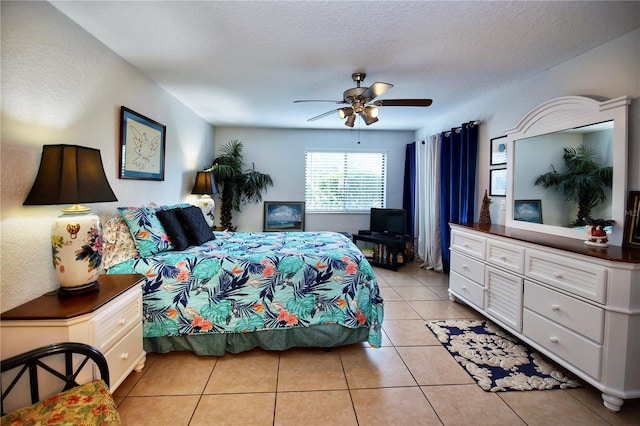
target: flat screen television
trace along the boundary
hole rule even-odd
[[[390,235],[406,235],[406,211],[403,209],[377,208],[371,208],[370,217],[370,231],[374,233],[378,233]]]

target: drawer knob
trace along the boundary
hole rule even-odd
[[[555,304],[552,304],[551,307],[552,310],[555,311],[559,311],[560,309],[559,305]]]
[[[467,264],[463,264],[462,267],[462,269],[467,270],[469,269]]]
[[[119,325],[124,325],[126,321],[126,319],[125,318],[121,318],[118,322]]]
[[[554,276],[556,279],[560,279],[563,278],[562,274],[560,272],[556,272],[555,271]]]
[[[128,359],[129,355],[128,353],[122,353],[121,356],[122,359],[124,360]]]
[[[463,246],[465,248],[469,248],[469,244],[468,243],[464,243]]]
[[[464,292],[465,291],[467,290],[467,287],[463,285],[461,288]]]
[[[559,339],[555,336],[551,336],[549,340],[551,341],[549,342],[556,344],[554,343],[558,343]]]
[[[501,255],[499,256],[500,260],[505,261],[507,260],[507,257],[505,255]]]

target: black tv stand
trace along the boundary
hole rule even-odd
[[[367,258],[372,265],[381,267],[397,271],[399,266],[403,265],[407,259],[405,248],[407,237],[403,235],[392,235],[367,231],[368,234],[361,231],[357,234],[352,235],[352,239],[355,245],[359,241],[373,243],[374,247],[373,256]]]

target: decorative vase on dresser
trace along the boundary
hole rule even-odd
[[[146,354],[143,349],[142,324],[142,276],[135,274],[99,275],[99,290],[94,292],[71,297],[61,297],[54,291],[3,313],[0,317],[1,347],[1,357],[4,359],[50,343],[73,342],[85,343],[96,347],[107,359],[112,393],[133,370],[141,371],[145,364]],[[26,395],[14,392],[17,399],[6,403],[5,409],[11,411],[10,405],[15,404],[16,408],[27,405],[19,401]],[[47,394],[47,382],[41,382],[41,394]],[[94,377],[87,379],[99,378],[99,373],[95,366]]]

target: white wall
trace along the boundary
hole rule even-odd
[[[2,75],[1,88],[2,95],[1,164],[0,288],[1,302],[0,310],[4,311],[57,288],[51,264],[50,226],[63,206],[21,206],[36,177],[43,144],[76,144],[100,149],[107,177],[119,201],[112,203],[100,203],[88,205],[103,218],[115,216],[115,206],[147,204],[152,201],[162,204],[170,204],[188,199],[196,172],[213,160],[213,127],[111,51],[46,2],[1,2]],[[118,178],[119,126],[119,111],[122,104],[167,126],[165,181],[122,180]]]
[[[262,195],[264,201],[305,201],[305,150],[335,149],[348,151],[367,150],[381,150],[387,152],[387,208],[402,208],[402,198],[406,144],[413,141],[413,132],[404,131],[361,131],[359,139],[357,128],[352,130],[312,130],[216,127],[215,144],[217,149],[231,140],[236,139],[243,142],[245,163],[249,168],[253,162],[257,170],[271,175],[275,185]],[[315,214],[307,213],[305,219],[305,231],[323,230],[356,232],[360,229],[369,229],[369,214]],[[245,205],[240,213],[234,212],[233,223],[241,231],[261,231],[263,224],[263,204]],[[219,211],[215,220],[219,222]]]
[[[475,99],[461,100],[460,106],[439,117],[434,117],[416,132],[416,139],[421,140],[429,136],[459,125],[463,122],[479,119],[482,123],[479,129],[479,156],[476,218],[479,214],[484,189],[489,187],[489,150],[490,139],[504,135],[504,130],[514,127],[527,113],[545,101],[562,96],[579,95],[615,98],[622,96],[640,97],[640,28],[631,32],[523,81],[511,85],[497,92]],[[629,150],[628,159],[629,165],[628,190],[640,190],[640,107],[640,102],[634,98],[629,110]],[[492,223],[505,224],[505,213],[499,211],[500,197],[495,197],[491,206]]]

